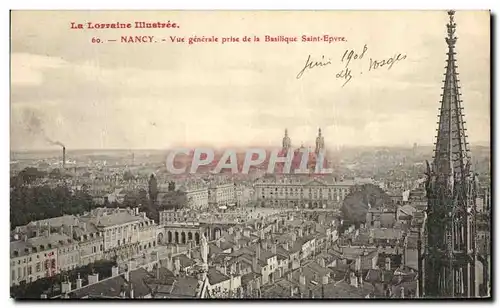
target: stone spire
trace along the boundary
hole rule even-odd
[[[324,137],[323,137],[321,132],[321,128],[319,128],[318,133],[318,135],[316,139],[316,144],[315,153],[317,154],[322,150],[324,149]]]
[[[285,135],[282,142],[282,146],[283,150],[288,151],[291,147],[291,140],[289,136],[288,135],[288,131],[289,130],[285,129]]]
[[[475,287],[476,233],[475,220],[476,178],[470,170],[470,161],[464,118],[457,70],[455,46],[457,39],[455,35],[456,25],[454,19],[455,11],[448,11],[449,21],[447,25],[447,35],[445,39],[448,48],[445,77],[441,102],[434,157],[432,165],[427,164],[427,179],[426,186],[428,202],[427,215],[427,229],[424,283],[425,297],[473,297],[475,293]]]
[[[445,77],[439,117],[439,124],[433,164],[433,170],[442,177],[438,181],[446,182],[450,189],[452,189],[453,178],[461,178],[467,175],[470,161],[466,132],[461,105],[459,80],[457,70],[455,46],[457,39],[455,35],[456,27],[454,20],[454,11],[448,11],[449,21],[447,25],[447,37],[445,38],[448,48]]]

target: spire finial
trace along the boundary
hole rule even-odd
[[[321,128],[319,128],[318,132],[318,136],[321,136]]]
[[[288,135],[288,130],[289,129],[285,128],[285,137],[289,136]]]
[[[446,41],[449,47],[452,48],[453,48],[455,44],[457,39],[454,35],[456,30],[456,24],[454,21],[454,17],[455,11],[451,10],[449,11],[448,12],[449,18],[449,22],[447,25],[448,32],[448,36],[446,39]]]

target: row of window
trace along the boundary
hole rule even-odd
[[[298,191],[305,192],[303,191],[317,192],[321,192],[325,193],[327,192],[331,193],[334,192],[339,194],[348,192],[348,189],[335,188],[321,189],[303,188],[299,188],[279,187],[272,188],[268,187],[264,187],[256,190],[268,191],[272,191],[279,192],[277,191],[284,192],[282,191],[289,192]]]

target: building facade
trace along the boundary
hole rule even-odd
[[[10,264],[11,274],[10,285],[17,285],[23,282],[29,283],[41,278],[50,277],[57,274],[104,259],[110,259],[117,258],[128,259],[145,252],[156,246],[157,240],[158,228],[156,224],[137,209],[115,209],[99,208],[80,216],[63,216],[36,222],[32,222],[25,226],[18,227],[13,233],[13,237],[10,244]]]
[[[257,180],[254,184],[255,193],[254,194],[257,205],[264,206],[292,208],[296,207],[317,208],[336,208],[340,207],[341,203],[355,185],[363,183],[355,180],[349,181],[335,181],[335,179],[327,177],[316,178],[297,176],[280,177],[268,176]]]

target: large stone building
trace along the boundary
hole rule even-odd
[[[11,274],[10,285],[17,285],[24,281],[28,283],[44,277],[48,277],[103,259],[121,258],[128,259],[151,249],[156,246],[158,229],[156,224],[137,209],[113,209],[99,208],[80,216],[68,215],[30,223],[24,226],[17,227],[13,232],[10,247],[10,264]]]
[[[261,206],[284,207],[331,208],[340,207],[341,203],[350,191],[353,186],[372,182],[368,179],[363,179],[336,181],[333,177],[324,176],[316,177],[293,175],[289,176],[266,176],[258,180],[254,183],[255,195],[254,193],[256,203]]]
[[[209,190],[208,186],[206,182],[202,180],[191,180],[193,181],[188,181],[184,183],[179,187],[179,191],[184,192],[186,196],[188,207],[194,209],[207,209],[209,202]]]
[[[231,205],[235,204],[236,200],[235,186],[234,182],[228,179],[224,178],[216,178],[209,180],[208,199],[209,205],[224,206]]]

